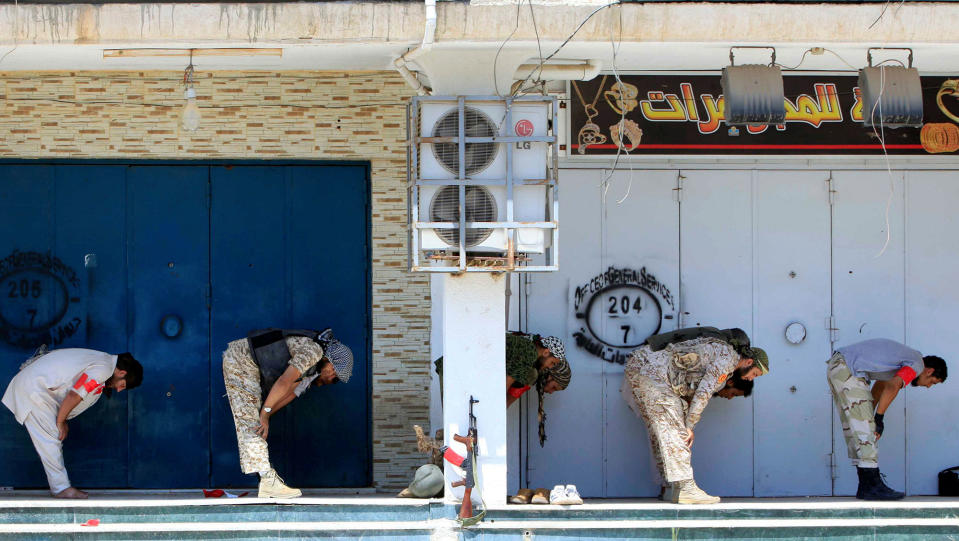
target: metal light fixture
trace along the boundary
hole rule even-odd
[[[921,127],[923,122],[923,104],[922,89],[918,70],[912,67],[914,53],[909,48],[895,48],[891,50],[909,50],[908,67],[902,65],[896,66],[872,65],[871,51],[884,48],[868,48],[867,53],[868,66],[859,70],[858,85],[861,93],[863,120],[864,126],[870,128],[877,126],[887,128],[910,127]]]
[[[781,70],[775,63],[776,53],[773,47],[748,47],[730,47],[730,66],[723,68],[721,82],[724,98],[724,118],[727,125],[775,125],[784,123],[786,113],[783,80]],[[737,48],[759,48],[772,50],[770,65],[752,64],[735,66],[733,50]]]
[[[192,53],[191,55],[190,62],[184,72],[184,79],[185,91],[184,96],[186,103],[181,113],[181,125],[184,130],[191,132],[196,131],[199,127],[201,116],[199,108],[196,102],[196,93],[194,87],[194,68],[192,62]]]

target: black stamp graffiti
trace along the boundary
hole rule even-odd
[[[662,322],[664,305],[674,310],[674,298],[669,288],[644,267],[638,270],[610,266],[607,270],[575,288],[573,295],[574,314],[581,327],[573,335],[577,345],[591,354],[610,363],[624,364],[630,351],[638,347],[650,336],[659,332]]]
[[[0,262],[0,340],[16,347],[31,348],[44,343],[54,346],[60,345],[78,331],[82,322],[81,318],[70,316],[70,306],[80,302],[80,280],[74,270],[58,258],[48,253],[15,250]]]

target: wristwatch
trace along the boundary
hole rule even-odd
[[[263,411],[267,413],[271,413],[272,412],[272,408],[268,407],[264,407],[263,410]]]

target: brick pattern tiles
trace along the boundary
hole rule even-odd
[[[178,125],[183,101],[182,72],[7,72],[0,74],[0,158],[39,158],[204,159],[208,158],[369,160],[372,174],[373,476],[377,489],[392,490],[406,486],[414,469],[424,463],[424,456],[416,451],[412,424],[429,425],[429,278],[406,272],[405,103],[411,92],[402,79],[392,72],[223,72],[197,73],[195,86],[202,117],[199,130],[190,134]]]

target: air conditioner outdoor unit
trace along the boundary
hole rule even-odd
[[[549,153],[545,142],[467,142],[465,146],[464,173],[466,179],[478,181],[465,186],[464,208],[467,222],[507,222],[507,145],[512,145],[513,222],[541,222],[546,220],[548,203],[546,184]],[[420,184],[418,202],[419,220],[423,222],[458,222],[460,218],[459,186],[429,184],[429,181],[460,178],[459,144],[454,142],[422,143],[418,151]],[[468,103],[464,108],[465,137],[524,136],[546,136],[548,132],[549,102],[512,103],[507,126],[506,103]],[[423,102],[419,116],[419,132],[421,137],[459,137],[459,107],[454,103],[435,103]],[[506,228],[486,227],[466,228],[464,245],[467,253],[487,254],[507,252],[508,235]],[[460,229],[423,228],[419,230],[419,245],[422,250],[459,251]],[[515,252],[543,253],[548,244],[549,236],[540,228],[516,228],[515,233]],[[523,185],[525,181],[538,181],[540,185]]]

